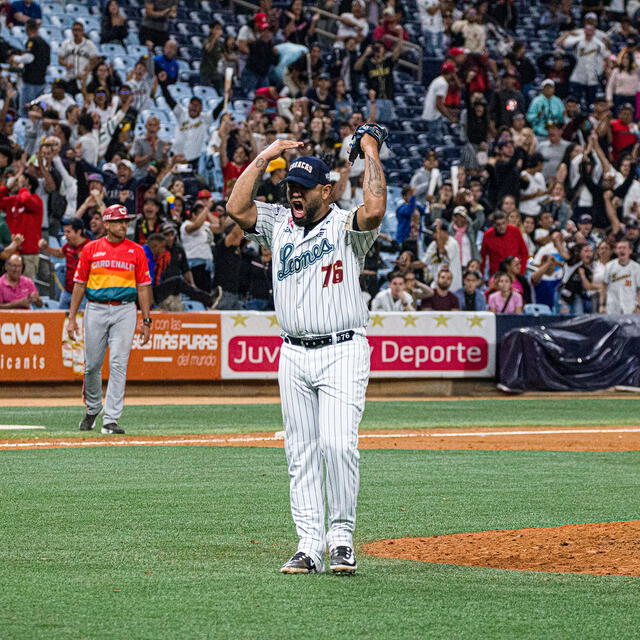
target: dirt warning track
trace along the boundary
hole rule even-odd
[[[527,427],[514,429],[500,428],[398,430],[388,431],[364,431],[360,433],[359,445],[361,449],[462,450],[522,450],[604,452],[609,451],[640,451],[640,426],[605,426],[601,427]],[[37,437],[26,439],[0,439],[0,450],[26,450],[60,448],[107,447],[130,446],[224,446],[281,448],[284,443],[283,438],[271,432],[231,434],[153,435],[103,436],[95,432],[84,437],[51,438],[44,436],[40,430]]]

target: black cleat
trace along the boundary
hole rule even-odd
[[[82,431],[88,431],[93,429],[93,426],[98,415],[98,414],[91,415],[87,413],[79,424],[79,429]]]
[[[330,569],[332,573],[343,575],[351,575],[355,574],[357,567],[355,554],[350,546],[339,546],[331,551],[330,558]]]
[[[293,555],[291,559],[281,567],[280,572],[287,574],[304,574],[317,573],[319,572],[313,560],[308,555],[303,552],[298,552]]]
[[[101,434],[125,434],[125,431],[118,426],[118,425],[114,423],[106,424],[102,427]]]

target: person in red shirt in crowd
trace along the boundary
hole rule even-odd
[[[24,267],[24,259],[22,255],[14,254],[8,258],[5,264],[6,272],[0,279],[0,309],[30,309],[32,304],[38,307],[42,307],[42,303],[32,279],[22,275]]]
[[[5,221],[10,230],[11,234],[20,234],[25,238],[20,250],[20,254],[24,257],[24,275],[33,280],[37,274],[39,262],[39,243],[43,218],[43,203],[40,197],[35,193],[38,187],[38,179],[31,175],[19,173],[15,180],[18,190],[16,195],[10,195],[6,185],[0,185],[0,210],[5,211],[6,215]]]
[[[407,32],[397,21],[397,15],[392,7],[385,8],[379,25],[374,30],[372,36],[373,41],[381,41],[387,50],[392,50],[395,46],[395,42],[393,38],[388,36],[394,36],[403,40],[408,41],[409,37]]]
[[[51,248],[45,239],[39,240],[39,248],[47,255],[58,258],[65,258],[66,264],[65,280],[64,287],[59,302],[59,308],[64,310],[69,309],[74,285],[73,278],[79,261],[80,255],[83,249],[89,241],[84,232],[84,227],[81,218],[74,218],[63,221],[63,227],[64,235],[67,241],[61,248]],[[86,299],[83,297],[80,309],[83,310],[86,304]]]
[[[488,260],[490,276],[500,270],[500,263],[511,256],[520,258],[521,264],[521,273],[525,274],[529,254],[521,232],[518,227],[507,224],[507,218],[505,212],[497,211],[493,216],[494,226],[488,229],[484,234],[481,247],[481,270],[484,274]]]
[[[634,107],[629,103],[624,103],[619,110],[619,119],[611,121],[610,126],[612,137],[612,151],[613,161],[617,162],[620,157],[626,152],[630,152],[634,146],[638,141],[637,135],[638,129],[637,125],[633,123]]]
[[[490,72],[496,80],[498,76],[498,72],[496,64],[489,56],[482,54],[465,53],[465,49],[458,47],[454,47],[448,50],[448,57],[452,59],[457,68],[457,75],[460,81],[465,86],[468,96],[475,92],[480,92],[484,94],[491,88],[489,74]]]

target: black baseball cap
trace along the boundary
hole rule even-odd
[[[579,217],[578,222],[578,224],[592,224],[593,220],[592,221],[592,216],[588,214],[583,214]]]
[[[330,169],[323,161],[316,157],[312,156],[301,156],[290,164],[287,177],[281,182],[293,182],[301,185],[307,188],[312,188],[318,185],[325,185],[330,184]]]

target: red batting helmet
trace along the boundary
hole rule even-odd
[[[105,209],[102,215],[102,218],[104,222],[113,221],[126,220],[134,218],[135,216],[130,215],[126,207],[120,204],[116,204],[110,206]]]

